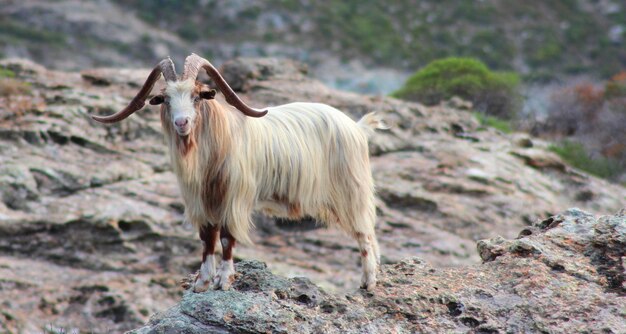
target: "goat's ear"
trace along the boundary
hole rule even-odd
[[[162,95],[157,95],[150,99],[149,103],[152,105],[158,105],[162,104],[165,100],[164,96]]]
[[[216,90],[215,89],[211,89],[209,90],[204,90],[200,91],[199,96],[200,97],[203,99],[207,100],[214,99],[216,94]]]

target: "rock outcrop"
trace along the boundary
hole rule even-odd
[[[626,333],[626,288],[623,259],[626,254],[626,211],[597,219],[590,214],[574,208],[523,230],[517,239],[495,238],[478,242],[478,249],[485,263],[481,265],[442,269],[434,268],[418,258],[411,258],[383,267],[379,286],[371,293],[359,291],[343,295],[328,294],[305,278],[289,278],[273,275],[262,262],[242,261],[237,264],[238,276],[231,291],[186,292],[180,303],[167,311],[153,316],[147,325],[131,332],[137,334],[162,333],[433,333]]]
[[[79,73],[56,72],[23,60],[0,60],[0,68],[14,71],[17,81],[28,82],[29,95],[0,95],[0,332],[38,332],[45,328],[102,332],[118,332],[142,325],[154,312],[161,312],[176,304],[182,293],[176,282],[199,267],[200,244],[194,231],[182,221],[183,208],[162,137],[157,109],[146,108],[123,122],[108,127],[91,121],[89,114],[110,114],[124,107],[146,78],[148,70],[93,69]],[[373,171],[378,190],[379,221],[377,227],[384,263],[394,266],[415,255],[438,270],[478,263],[481,259],[474,250],[476,240],[502,235],[507,240],[534,222],[574,205],[593,213],[617,212],[626,202],[626,189],[572,169],[544,148],[549,144],[522,134],[506,135],[480,125],[470,113],[443,105],[430,108],[390,98],[365,96],[333,90],[306,76],[306,69],[295,63],[266,59],[242,59],[225,64],[223,74],[235,83],[244,100],[257,107],[301,100],[328,103],[356,118],[368,112],[379,111],[394,128],[373,138],[371,147]],[[312,223],[275,222],[259,216],[253,238],[256,245],[236,248],[235,257],[265,262],[272,273],[288,277],[305,276],[330,294],[356,290],[359,277],[357,245],[337,231],[324,229]]]

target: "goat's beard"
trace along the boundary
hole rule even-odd
[[[191,134],[191,130],[190,130],[186,131],[187,132],[181,134],[180,132],[176,131],[176,134],[182,139],[189,137]]]
[[[177,134],[177,146],[180,152],[183,156],[186,156],[196,145],[195,139],[194,139],[193,135],[193,131],[189,131],[189,133],[185,135],[181,135]]]

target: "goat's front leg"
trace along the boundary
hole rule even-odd
[[[198,275],[194,284],[193,291],[196,292],[202,292],[208,290],[211,282],[216,273],[215,254],[215,249],[220,229],[217,225],[205,225],[200,228],[199,234],[204,246],[202,256],[202,264]]]
[[[220,239],[223,253],[222,262],[218,271],[213,280],[214,286],[215,289],[219,289],[226,290],[230,289],[234,273],[235,273],[233,259],[233,249],[235,245],[236,241],[232,235],[228,231],[226,226],[221,231],[220,235]]]

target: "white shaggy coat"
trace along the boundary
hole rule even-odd
[[[368,154],[368,136],[376,128],[383,128],[383,124],[372,114],[368,114],[357,123],[340,111],[328,105],[316,103],[293,103],[268,108],[268,114],[261,118],[246,117],[230,106],[224,107],[215,100],[192,101],[196,82],[189,81],[169,82],[165,91],[170,103],[162,107],[162,120],[174,170],[177,177],[184,202],[187,219],[198,229],[207,224],[215,224],[228,230],[237,241],[250,244],[249,230],[252,225],[251,215],[256,209],[268,215],[294,219],[310,216],[330,226],[337,226],[356,239],[360,247],[364,273],[362,284],[370,290],[376,283],[375,274],[380,255],[374,231],[375,218],[374,189]],[[189,136],[181,139],[172,126],[173,113],[182,114],[193,113],[193,130]]]

